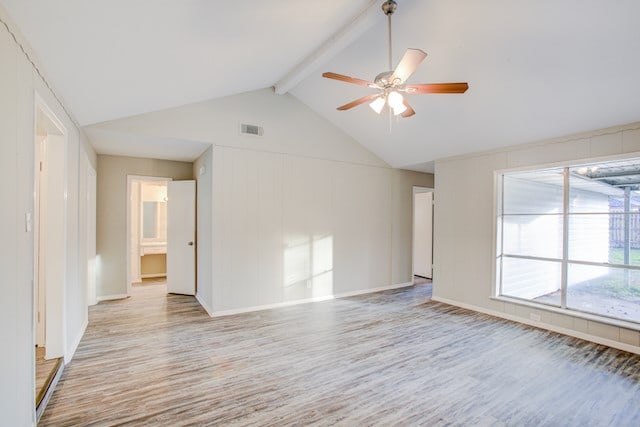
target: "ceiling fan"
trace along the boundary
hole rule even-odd
[[[404,84],[428,54],[419,49],[408,48],[403,57],[395,69],[392,69],[392,54],[391,17],[397,7],[397,3],[393,0],[387,0],[382,5],[382,9],[388,20],[388,43],[389,53],[388,57],[389,69],[393,70],[378,74],[372,82],[348,76],[330,72],[322,73],[323,77],[372,88],[377,89],[376,93],[360,98],[337,108],[337,110],[344,111],[368,102],[370,106],[379,115],[385,106],[389,106],[394,115],[400,115],[405,118],[414,115],[415,111],[408,103],[401,93],[412,94],[443,93],[464,93],[468,88],[468,83],[441,83],[419,84]]]

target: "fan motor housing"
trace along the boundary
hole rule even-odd
[[[397,3],[393,0],[388,0],[383,3],[381,7],[384,13],[384,14],[388,16],[393,14],[395,11],[397,7]]]
[[[394,79],[394,81],[390,81],[390,79],[393,73],[393,71],[388,71],[379,74],[375,77],[374,82],[377,86],[384,89],[384,88],[388,88],[398,86],[399,81],[397,80],[399,79]]]

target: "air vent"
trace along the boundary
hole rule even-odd
[[[262,127],[257,125],[245,124],[243,123],[240,130],[242,134],[258,136],[262,136],[263,134],[263,129]]]

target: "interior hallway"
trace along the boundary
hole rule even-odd
[[[442,304],[430,301],[431,284],[360,296],[212,319],[201,308],[193,297],[163,294],[163,285],[136,286],[130,299],[103,303],[91,308],[89,326],[72,362],[68,365],[39,425],[189,425],[309,425],[443,425],[640,425],[640,356]]]

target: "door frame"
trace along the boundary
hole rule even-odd
[[[131,274],[131,269],[132,265],[131,262],[132,256],[131,245],[132,231],[131,227],[132,219],[132,185],[137,182],[148,181],[163,181],[168,182],[173,181],[173,178],[168,177],[148,176],[143,175],[127,174],[127,196],[126,219],[126,272],[127,284],[126,288],[127,290],[126,294],[130,297],[133,278]]]
[[[65,307],[65,295],[67,267],[67,202],[68,180],[67,170],[68,154],[68,133],[66,128],[36,90],[34,94],[34,174],[33,257],[33,335],[34,353],[38,335],[38,312],[36,308],[39,292],[44,289],[44,308],[44,343],[46,359],[64,357],[66,352]],[[44,168],[54,170],[59,180],[46,183],[53,184],[53,189],[47,187],[46,194],[49,195],[51,191],[57,191],[57,206],[50,206],[49,202],[45,201],[45,206],[41,206],[41,161]],[[55,265],[60,268],[56,275],[56,279],[42,284],[39,276],[42,271],[47,275],[44,263]],[[48,237],[41,235],[41,226],[56,233],[56,239],[51,239],[56,250],[42,246],[43,238]],[[51,216],[52,208],[57,215],[53,225],[47,222]],[[40,142],[41,132],[45,132],[45,142]],[[43,144],[47,152],[44,156],[41,150]],[[49,213],[42,215],[42,210]],[[50,159],[49,154],[55,156]]]
[[[89,306],[97,304],[97,245],[96,247],[97,231],[97,173],[88,158],[85,159],[86,167],[86,177],[87,181],[86,186],[86,214],[87,238],[86,242],[87,294],[87,305]]]
[[[411,215],[412,220],[411,235],[411,282],[413,283],[415,275],[414,262],[415,253],[414,255],[415,241],[415,195],[419,193],[432,193],[432,203],[431,210],[432,208],[431,245],[432,248],[431,253],[431,268],[432,272],[431,276],[431,280],[433,280],[433,259],[434,225],[434,218],[435,188],[419,186],[412,186]]]

